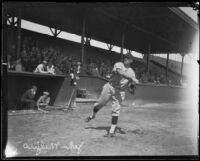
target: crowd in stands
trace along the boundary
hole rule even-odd
[[[27,72],[40,72],[43,67],[43,73],[56,74],[60,74],[69,75],[71,67],[80,62],[80,58],[75,56],[67,55],[59,50],[58,48],[48,47],[43,48],[39,46],[38,41],[33,40],[31,37],[25,37],[22,41],[21,50],[20,55],[17,57],[15,53],[8,54],[8,66],[9,70],[14,70],[20,72],[22,71]],[[104,78],[109,78],[111,73],[112,67],[114,64],[114,62],[110,62],[110,60],[105,61],[99,58],[96,59],[92,58],[87,58],[85,64],[81,64],[81,74],[85,75],[96,76]],[[150,70],[147,75],[144,68],[144,64],[139,64],[135,63],[134,69],[137,77],[140,81],[144,83],[149,82],[157,84],[170,84],[179,85],[180,81],[175,78],[166,79],[165,74],[161,73],[154,72]]]
[[[180,83],[180,80],[171,76],[168,76],[168,79],[165,74],[166,73],[161,73],[163,72],[159,73],[150,71],[149,72],[148,74],[144,72],[143,72],[139,74],[139,78],[140,82],[147,83],[147,82],[157,84],[157,85],[160,84],[178,85],[180,85],[181,81]]]
[[[8,66],[9,70],[14,70],[20,72],[20,71],[29,72],[37,72],[37,69],[39,65],[41,66],[44,62],[44,69],[45,67],[48,74],[48,72],[47,68],[53,69],[54,72],[49,72],[49,73],[62,74],[68,75],[70,72],[70,68],[78,62],[80,62],[80,58],[79,58],[75,56],[67,56],[58,49],[51,47],[40,48],[37,41],[31,39],[33,38],[30,37],[25,37],[22,42],[22,46],[21,51],[19,57],[17,57],[15,53],[8,54]],[[94,59],[90,58],[86,60],[86,63],[81,65],[81,73],[90,75],[103,77],[105,78],[109,75],[111,67],[111,65],[109,62],[107,63],[100,59]]]

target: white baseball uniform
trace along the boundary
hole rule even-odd
[[[135,73],[131,67],[126,68],[122,62],[119,62],[115,64],[113,69],[112,71],[112,75],[109,82],[104,85],[100,96],[97,102],[96,104],[95,102],[95,106],[99,106],[101,109],[110,99],[112,102],[112,116],[119,116],[121,105],[120,107],[120,103],[125,99],[125,87],[129,81],[129,80],[123,77],[123,76],[116,72],[118,68],[119,69],[120,69],[132,77],[135,77]]]

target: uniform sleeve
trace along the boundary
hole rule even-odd
[[[118,69],[122,69],[123,68],[123,64],[120,62],[116,63],[115,64],[113,70],[114,71],[116,71]]]
[[[38,69],[38,65],[33,72],[35,73],[39,72]]]
[[[131,68],[129,68],[128,73],[130,76],[136,78],[136,76],[134,70]]]
[[[41,63],[40,66],[39,64],[37,68],[39,73],[49,73],[46,71],[44,71],[44,67]]]
[[[37,106],[39,106],[41,102],[42,96],[38,99],[37,104]]]
[[[44,72],[43,67],[41,64],[39,66],[38,64],[38,68],[37,66],[39,73],[43,73]]]
[[[47,106],[50,102],[50,98],[49,96],[46,100],[46,101]]]

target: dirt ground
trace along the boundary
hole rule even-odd
[[[79,104],[77,108],[72,112],[52,111],[46,114],[33,114],[8,116],[8,140],[7,145],[16,156],[107,156],[128,155],[137,156],[154,155],[198,155],[198,127],[199,117],[198,110],[191,105],[179,104],[149,104],[133,106],[128,106],[124,105],[122,108],[118,124],[118,130],[115,138],[105,138],[104,136],[109,128],[111,120],[111,109],[110,105],[105,106],[97,115],[96,119],[86,124],[84,120],[90,113],[92,108],[92,104]]]

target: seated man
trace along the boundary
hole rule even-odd
[[[55,67],[52,62],[49,62],[47,66],[47,71],[51,74],[55,75]]]
[[[34,71],[36,73],[45,73],[43,74],[48,73],[49,73],[47,70],[47,61],[44,60],[42,63],[43,64],[39,64]]]
[[[23,67],[21,62],[21,58],[20,57],[17,61],[16,59],[15,71],[20,72],[24,71],[23,70]]]
[[[27,104],[29,109],[35,109],[36,105],[36,102],[34,100],[35,95],[37,91],[37,87],[36,86],[32,86],[32,88],[27,90],[23,95],[22,94],[21,101],[22,103],[26,103]]]
[[[43,108],[44,108],[49,105],[50,100],[49,93],[50,92],[43,92],[43,95],[38,99],[37,104],[38,109]]]

